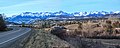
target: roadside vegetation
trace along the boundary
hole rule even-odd
[[[99,19],[94,20],[90,19],[80,21],[82,20],[79,20],[65,21],[49,20],[36,21],[35,23],[27,26],[28,27],[34,28],[39,30],[40,29],[44,29],[45,33],[47,33],[45,32],[52,34],[50,35],[55,35],[61,39],[67,42],[76,48],[120,48],[119,41],[118,39],[120,39],[120,22],[119,18],[110,18],[106,19],[102,19],[98,20]],[[67,27],[66,28],[67,29],[63,29],[55,28],[57,29],[53,28],[57,26],[60,27],[64,26],[62,27]],[[26,26],[23,22],[22,26]],[[68,26],[71,25],[73,26],[68,27],[65,26]],[[48,31],[45,30],[48,29]],[[96,40],[99,39],[101,40]],[[118,42],[115,42],[116,41]]]
[[[6,25],[7,22],[4,20],[4,17],[1,13],[0,16],[0,32],[8,31],[12,30],[12,28],[8,28]]]
[[[112,18],[114,19],[100,20],[91,21],[81,22],[77,21],[70,23],[71,22],[68,23],[67,21],[67,24],[61,23],[60,26],[71,25],[71,24],[75,24],[79,25],[75,27],[79,27],[77,29],[73,29],[69,31],[64,33],[66,37],[67,36],[77,36],[85,38],[95,38],[108,39],[120,39],[120,23],[118,19],[116,18]],[[73,28],[72,26],[71,28]],[[59,32],[58,30],[57,32]]]
[[[2,14],[0,14],[0,31],[4,31],[8,30],[4,20]]]

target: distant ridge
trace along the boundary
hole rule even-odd
[[[34,13],[30,12],[24,12],[18,15],[13,15],[12,17],[8,17],[6,20],[10,22],[13,22],[21,24],[23,22],[25,22],[27,24],[34,21],[35,20],[46,20],[50,19],[57,20],[72,19],[81,18],[81,19],[86,18],[94,18],[101,17],[111,14],[120,14],[120,11],[111,12],[113,11],[109,12],[103,11],[98,12],[100,11],[98,11],[84,12],[79,12],[69,13],[62,11],[58,11],[60,12],[38,12]]]

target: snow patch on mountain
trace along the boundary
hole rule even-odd
[[[7,21],[18,23],[23,23],[21,22],[29,23],[34,21],[35,20],[44,20],[51,19],[58,20],[71,19],[76,19],[76,17],[79,18],[83,18],[96,17],[100,17],[105,15],[108,14],[120,13],[120,11],[114,11],[116,12],[111,11],[111,12],[102,11],[98,11],[84,12],[79,12],[69,13],[62,11],[58,11],[60,12],[38,12],[34,13],[30,12],[24,12],[18,15],[13,15],[13,16],[8,18]]]

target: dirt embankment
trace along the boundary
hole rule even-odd
[[[34,30],[32,34],[27,38],[22,39],[17,41],[13,44],[11,45],[12,46],[7,48],[70,48],[68,47],[72,48],[76,48],[74,47],[70,44],[63,40],[62,40],[56,36],[51,34],[48,32],[44,32],[44,30]]]

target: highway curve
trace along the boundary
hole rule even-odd
[[[15,41],[22,37],[25,37],[25,34],[26,36],[29,32],[30,34],[31,29],[29,28],[23,28],[17,27],[13,27],[12,26],[13,30],[4,32],[0,32],[0,48],[3,48],[9,45],[10,44],[11,44]]]

